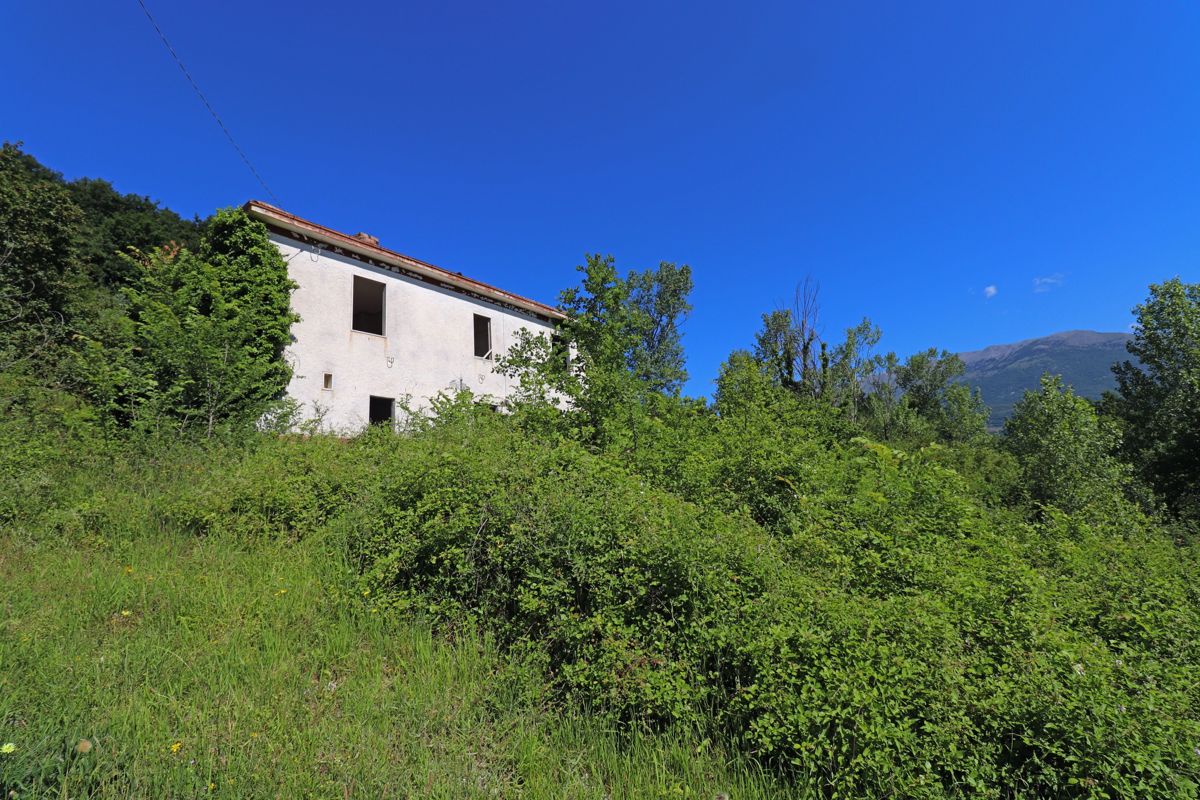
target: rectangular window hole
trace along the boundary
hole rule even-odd
[[[384,336],[385,284],[358,276],[353,277],[353,299],[352,328],[357,331]]]
[[[369,396],[369,421],[371,425],[384,424],[390,424],[394,417],[394,399],[385,397]]]
[[[490,358],[492,353],[491,332],[491,318],[476,314],[474,317],[474,353],[476,357],[485,358]]]
[[[323,389],[328,390],[333,390],[333,373],[324,373],[323,378]]]

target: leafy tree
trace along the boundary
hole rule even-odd
[[[290,310],[290,294],[295,285],[287,277],[286,264],[267,237],[267,228],[237,209],[218,211],[205,233],[198,254],[178,247],[161,248],[135,261],[139,280],[127,292],[132,323],[134,394],[137,398],[136,415],[143,424],[155,425],[167,419],[183,430],[201,430],[210,437],[220,424],[247,425],[255,423],[282,394],[292,373],[282,357],[295,317]]]
[[[779,385],[808,397],[818,397],[822,394],[826,349],[819,337],[819,285],[807,276],[802,283],[797,286],[791,308],[778,309],[762,315],[763,327],[756,335],[754,357],[767,368],[768,375]]]
[[[962,383],[955,382],[947,386],[943,396],[942,413],[937,429],[942,439],[951,442],[964,442],[982,435],[986,432],[986,423],[989,416],[989,410],[983,401],[981,392]]]
[[[520,331],[510,352],[498,360],[498,369],[520,381],[516,405],[522,406],[522,414],[535,413],[544,422],[561,413],[553,409],[564,403],[569,407],[564,417],[578,436],[602,447],[636,447],[639,422],[651,410],[650,396],[662,393],[676,395],[686,376],[679,326],[690,308],[686,298],[692,287],[690,268],[662,262],[656,270],[619,275],[612,256],[587,255],[586,263],[578,268],[583,276],[580,286],[563,291],[559,306],[567,315],[553,339]]]
[[[904,420],[912,415],[897,385],[897,375],[901,366],[898,356],[892,351],[878,358],[876,371],[872,377],[871,386],[863,399],[864,423],[875,435],[884,440],[890,440],[907,427]]]
[[[774,382],[779,386],[790,389],[802,383],[804,370],[801,364],[801,342],[790,310],[778,309],[762,315],[762,327],[755,337],[754,357],[765,369]]]
[[[944,350],[939,353],[935,347],[909,357],[898,369],[896,375],[897,385],[904,394],[913,410],[926,419],[935,420],[941,416],[946,391],[953,381],[965,372],[965,365],[957,355]]]
[[[1116,431],[1102,421],[1089,401],[1074,394],[1071,388],[1064,386],[1061,377],[1047,374],[1042,376],[1039,391],[1027,391],[1005,424],[1004,441],[1006,448],[1016,456],[1020,464],[1022,484],[1033,501],[1055,506],[1069,513],[1084,511],[1093,506],[1108,507],[1128,486],[1128,469],[1109,454],[1118,443]]]
[[[136,385],[132,335],[126,300],[116,289],[136,277],[135,261],[122,254],[131,246],[148,252],[172,240],[190,247],[198,246],[198,223],[187,222],[147,198],[120,194],[106,181],[83,178],[67,183],[61,174],[41,164],[17,144],[4,143],[0,155],[0,369],[16,368],[37,375],[47,384],[72,391],[91,402],[105,421],[128,424]]]
[[[631,414],[638,390],[634,361],[639,342],[639,319],[631,302],[631,285],[617,273],[614,258],[588,254],[585,265],[578,267],[583,276],[580,286],[563,291],[559,307],[569,316],[560,326],[560,334],[575,348],[576,358],[572,361],[570,373],[571,381],[561,386],[569,398],[572,407],[582,414],[584,424],[597,444],[611,444],[631,427]]]
[[[966,370],[960,357],[947,351],[931,348],[911,356],[895,370],[896,386],[903,394],[905,404],[920,418],[929,424],[937,436],[950,441],[962,441],[984,433],[987,411],[977,390],[973,391],[957,381]]]
[[[758,358],[743,350],[733,352],[721,366],[718,375],[714,406],[718,414],[724,417],[734,417],[749,408],[766,406],[778,396],[779,385],[773,381],[769,369]]]
[[[657,269],[631,273],[627,279],[630,288],[629,303],[632,308],[636,338],[631,355],[631,364],[636,378],[651,390],[677,396],[687,378],[680,326],[691,309],[688,299],[693,287],[690,267],[662,261]]]
[[[123,286],[133,280],[135,274],[128,260],[121,256],[131,247],[146,252],[171,242],[193,251],[199,247],[201,223],[197,220],[189,221],[147,197],[120,193],[105,179],[81,178],[66,184],[70,196],[83,212],[80,241],[81,256],[90,266],[98,282],[106,286]]]
[[[29,359],[66,339],[68,306],[81,281],[78,244],[82,213],[54,175],[16,145],[5,143],[0,149],[0,369],[23,363],[28,366]]]
[[[979,393],[958,382],[966,368],[957,355],[931,348],[900,362],[894,353],[879,355],[874,352],[881,339],[881,330],[866,318],[846,332],[845,340],[831,348],[816,335],[818,313],[815,285],[807,281],[798,290],[793,308],[776,310],[763,315],[763,326],[756,335],[754,358],[771,382],[800,396],[839,410],[850,424],[863,424],[883,439],[906,439],[918,443],[936,440],[962,442],[983,434],[987,413]]]
[[[830,388],[834,405],[845,409],[846,416],[852,422],[857,421],[865,400],[865,394],[873,382],[877,372],[883,364],[883,358],[873,353],[881,338],[881,330],[865,317],[857,326],[847,329],[845,341],[834,348],[830,373]]]
[[[1137,317],[1133,338],[1126,347],[1139,363],[1128,361],[1113,367],[1118,383],[1118,398],[1107,405],[1125,421],[1124,452],[1145,479],[1175,511],[1192,515],[1200,514],[1200,283],[1185,283],[1178,278],[1151,286],[1148,300],[1134,309]]]

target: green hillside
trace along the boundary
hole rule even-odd
[[[222,209],[194,228],[149,201],[91,184],[124,211],[107,227],[108,202],[82,204],[62,179],[6,144],[0,156],[0,490],[0,797],[891,798],[1188,798],[1200,792],[1200,592],[1200,285],[1164,280],[1138,309],[1133,346],[1147,370],[1123,374],[1120,395],[1099,408],[1049,377],[1015,405],[1004,437],[988,434],[979,395],[962,383],[964,360],[936,347],[903,358],[874,351],[882,333],[866,318],[836,343],[817,339],[811,305],[766,312],[754,342],[732,342],[712,399],[688,398],[681,323],[690,309],[691,269],[671,263],[620,273],[611,257],[588,255],[558,303],[564,317],[553,338],[524,333],[494,364],[518,389],[503,399],[456,390],[348,438],[328,432],[284,393],[292,370],[283,354],[292,320],[287,266],[262,225],[237,209]],[[1029,342],[992,350],[974,368],[1043,370],[1047,352],[1098,347],[1107,335],[1072,333],[1049,349]],[[93,232],[145,238],[122,255],[82,246]]]
[[[1081,396],[1097,400],[1104,392],[1115,388],[1116,382],[1111,369],[1112,364],[1131,359],[1124,345],[1131,339],[1131,334],[1085,331],[1069,331],[1004,345],[995,345],[981,350],[959,354],[967,368],[962,381],[981,390],[984,402],[990,407],[989,426],[998,427],[1011,415],[1013,408],[1027,390],[1036,390],[1043,373],[1057,374]]]
[[[121,469],[111,476],[126,486],[142,481],[142,492],[110,491],[97,483],[91,509],[58,510],[58,532],[32,541],[9,530],[0,537],[0,743],[13,749],[0,755],[0,788],[8,798],[513,797],[548,798],[784,797],[788,792],[735,755],[688,730],[620,734],[601,720],[546,704],[536,677],[509,661],[487,638],[467,630],[445,636],[418,615],[385,614],[361,594],[335,540],[324,534],[293,541],[203,535],[149,518],[152,508],[163,514],[182,480],[206,475],[211,463],[204,452],[168,459],[173,478],[155,479],[140,469]]]

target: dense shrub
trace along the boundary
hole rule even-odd
[[[1016,405],[1012,416],[1005,424],[1003,445],[1019,459],[1023,490],[1036,502],[1055,505],[1067,511],[1106,514],[1121,513],[1121,504],[1131,485],[1131,470],[1109,454],[1121,443],[1116,432],[1099,417],[1091,404],[1064,384],[1059,376],[1043,375],[1039,391],[1028,391]]]
[[[549,698],[633,725],[686,724],[733,743],[791,779],[800,794],[829,797],[1194,796],[1200,774],[1200,630],[1194,552],[1133,511],[1116,525],[1051,510],[1039,518],[988,506],[935,448],[909,454],[862,439],[847,439],[820,418],[794,408],[799,433],[769,437],[769,417],[705,416],[693,428],[695,459],[670,470],[656,458],[625,464],[581,445],[529,435],[520,421],[460,402],[443,406],[443,421],[404,438],[377,431],[356,440],[257,437],[238,444],[183,445],[146,438],[113,441],[86,457],[91,440],[65,424],[30,426],[24,455],[0,471],[7,493],[22,485],[40,486],[39,503],[6,505],[5,528],[117,547],[133,526],[237,538],[302,538],[326,526],[337,532],[361,578],[360,595],[378,611],[431,615],[452,630],[467,619],[545,679]],[[652,485],[671,480],[696,503]],[[628,468],[660,465],[646,478]],[[4,426],[5,441],[17,441],[17,427]]]
[[[791,480],[792,501],[776,503],[770,529],[739,513],[729,514],[680,501],[574,444],[551,448],[518,434],[504,420],[486,415],[436,429],[413,441],[374,444],[382,477],[369,502],[354,509],[354,554],[364,567],[365,588],[382,606],[433,612],[452,620],[465,612],[492,630],[502,643],[540,664],[557,696],[627,721],[684,721],[721,731],[822,796],[1073,795],[1190,796],[1198,778],[1197,657],[1190,644],[1200,629],[1181,562],[1169,542],[1146,531],[1133,535],[1058,520],[1035,526],[992,513],[971,497],[961,479],[923,454],[909,455],[864,441],[810,453],[802,484]],[[1091,584],[1080,575],[1091,568],[1113,574]]]

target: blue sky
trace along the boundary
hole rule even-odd
[[[693,394],[707,394],[720,363],[732,349],[749,346],[762,313],[786,301],[805,274],[820,281],[825,334],[832,338],[866,314],[884,329],[883,347],[905,354],[932,345],[961,351],[1072,328],[1125,330],[1150,281],[1200,278],[1200,9],[1195,3],[667,3],[204,3],[145,0],[184,62],[286,209],[340,230],[371,232],[394,249],[546,301],[574,282],[585,252],[611,253],[625,270],[674,260],[692,265],[697,283],[685,336]],[[134,0],[119,2],[12,3],[3,11],[6,44],[0,53],[0,133],[68,176],[104,176],[123,191],[149,195],[188,216],[266,195],[192,92]]]

